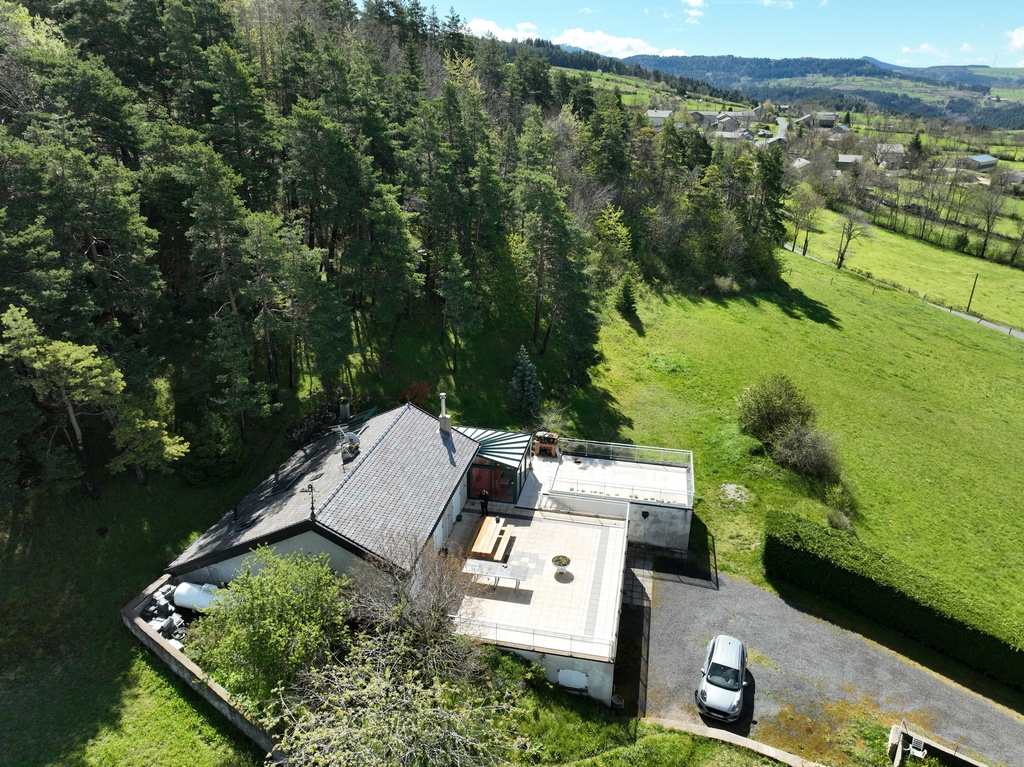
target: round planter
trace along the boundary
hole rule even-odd
[[[563,555],[553,556],[552,563],[555,567],[556,576],[568,572],[568,567],[570,563],[570,558]]]

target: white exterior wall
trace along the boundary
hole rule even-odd
[[[548,492],[549,497],[555,501],[559,507],[566,508],[579,513],[621,519],[625,519],[629,505],[628,501],[624,499],[617,499],[599,495],[565,492]]]
[[[449,505],[445,509],[434,531],[432,541],[435,549],[440,550],[451,533],[455,523],[457,515],[461,513],[467,493],[467,480],[458,483]]]
[[[567,669],[581,672],[587,675],[587,695],[600,701],[610,707],[613,693],[614,663],[541,653],[516,649],[510,649],[515,653],[528,660],[537,662],[545,669],[547,681],[558,684],[558,670]]]
[[[270,546],[276,553],[282,555],[297,552],[308,554],[328,553],[332,569],[339,573],[345,573],[362,560],[354,554],[312,531],[308,531]],[[211,583],[219,585],[230,581],[238,570],[253,556],[252,552],[247,552],[218,563],[192,571],[181,576],[181,580],[196,583]]]
[[[692,514],[692,510],[677,507],[631,503],[629,507],[629,519],[627,531],[627,540],[632,543],[637,543],[682,550],[687,550]],[[648,512],[647,520],[643,518],[644,510]]]

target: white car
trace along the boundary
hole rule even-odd
[[[746,649],[742,642],[730,636],[718,635],[710,641],[701,674],[701,679],[695,694],[696,705],[702,714],[729,722],[735,721],[739,718],[743,705],[743,695],[746,684],[745,675],[747,659]]]

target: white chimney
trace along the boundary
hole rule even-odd
[[[451,419],[446,412],[446,393],[440,393],[441,411],[439,422],[439,430],[444,433],[450,434],[452,429],[451,424]]]

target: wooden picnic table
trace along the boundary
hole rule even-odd
[[[503,519],[496,517],[485,517],[482,522],[470,550],[472,555],[480,557],[491,557],[496,549],[498,543],[498,539],[503,529]]]

